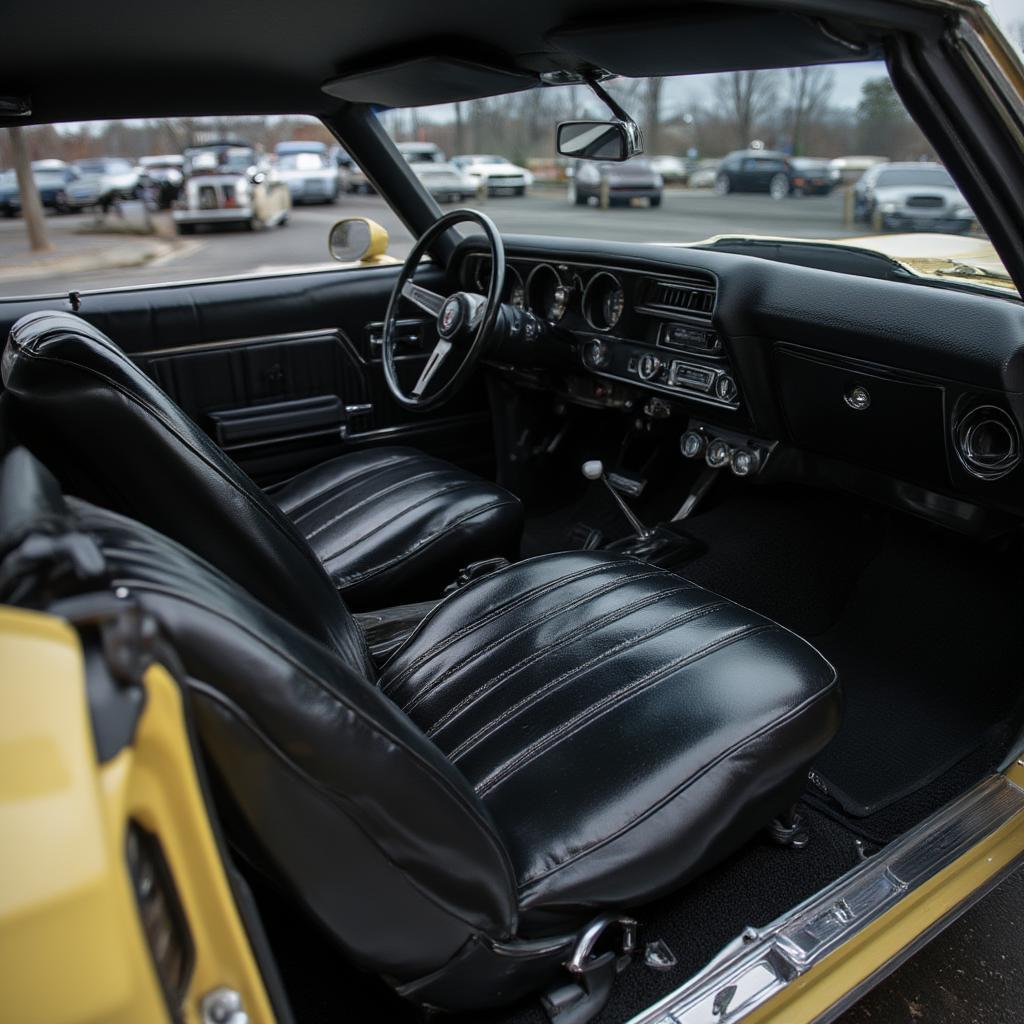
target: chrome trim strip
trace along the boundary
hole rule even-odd
[[[628,1024],[722,1024],[740,1021],[968,850],[1024,811],[1024,790],[1002,775],[992,775],[803,903],[760,930],[749,927],[679,989],[631,1019]]]

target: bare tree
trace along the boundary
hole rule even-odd
[[[819,66],[788,69],[787,74],[789,101],[789,120],[791,149],[794,154],[802,154],[807,126],[821,115],[827,107],[834,85],[834,73],[831,68]]]
[[[463,105],[460,101],[453,104],[454,115],[455,135],[455,149],[457,154],[466,153],[465,129],[463,113]]]
[[[658,154],[661,140],[661,112],[664,77],[648,77],[644,82],[642,93],[643,127],[646,149],[652,154]]]
[[[11,127],[7,129],[13,163],[17,178],[22,214],[27,230],[31,251],[44,252],[51,248],[47,236],[42,205],[32,170],[31,161],[21,127]]]
[[[775,105],[777,92],[775,75],[773,71],[759,70],[748,70],[721,74],[716,78],[713,88],[718,105],[724,116],[734,123],[736,142],[741,149],[749,146],[754,136],[756,127]]]

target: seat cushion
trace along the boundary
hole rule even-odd
[[[720,859],[797,798],[810,760],[834,734],[840,717],[836,672],[808,643],[777,624],[657,567],[609,554],[576,552],[527,560],[476,582],[441,603],[386,667],[380,685],[465,775],[489,810],[511,853],[525,926],[538,926],[574,909],[629,906],[661,894]]]
[[[366,610],[437,596],[455,577],[460,568],[474,561],[499,556],[516,557],[522,526],[522,508],[516,497],[498,486],[453,465],[410,448],[390,447],[347,454],[312,468],[271,491],[270,495],[308,541],[349,606]]]

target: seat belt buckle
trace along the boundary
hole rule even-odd
[[[444,588],[443,595],[447,596],[456,592],[476,580],[505,568],[510,565],[509,559],[502,557],[496,557],[470,563],[459,570],[455,580]]]

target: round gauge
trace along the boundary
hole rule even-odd
[[[625,293],[621,282],[612,274],[603,271],[597,273],[590,279],[583,297],[583,310],[588,323],[596,330],[606,331],[615,327],[621,318],[625,305]]]
[[[476,260],[473,270],[471,283],[473,288],[482,295],[487,295],[490,287],[492,264],[491,256],[479,256]]]
[[[506,279],[506,283],[507,301],[514,307],[521,310],[525,308],[526,300],[526,290],[521,275],[510,264],[507,268]]]
[[[527,282],[526,296],[529,307],[533,313],[553,322],[559,321],[565,314],[571,289],[563,284],[555,268],[546,264],[539,264],[530,274]]]

